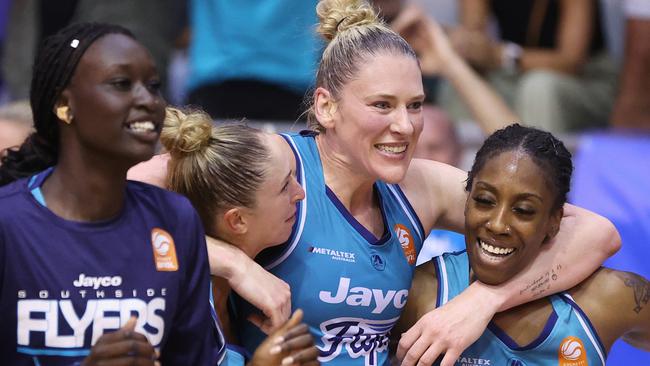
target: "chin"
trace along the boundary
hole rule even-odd
[[[475,269],[473,268],[474,273],[477,279],[481,282],[488,285],[497,286],[502,284],[507,281],[511,277],[506,273],[502,272],[490,271],[488,270],[484,271],[479,268]]]

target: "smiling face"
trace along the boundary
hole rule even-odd
[[[536,257],[543,242],[556,234],[562,214],[562,209],[552,210],[557,193],[549,187],[545,171],[522,150],[512,150],[503,152],[490,158],[475,176],[465,207],[465,224],[467,249],[472,269],[478,280],[488,284],[495,285],[505,282],[519,272]]]
[[[390,183],[400,182],[405,175],[414,151],[417,140],[422,128],[422,104],[424,97],[420,70],[416,60],[410,56],[383,52],[364,61],[354,77],[342,89],[336,105],[332,126],[328,127],[324,137],[332,139],[351,170]]]
[[[296,179],[295,157],[287,142],[280,136],[276,134],[262,134],[262,138],[269,151],[269,160],[264,179],[255,194],[255,206],[251,208],[244,208],[243,213],[249,229],[249,241],[260,246],[259,250],[285,242],[289,238],[293,225],[296,220],[296,203],[305,198],[305,192]]]
[[[108,34],[95,41],[81,58],[69,85],[62,93],[58,106],[69,106],[72,117],[72,124],[62,126],[63,142],[62,149],[71,148],[75,149],[74,154],[95,155],[107,160],[114,159],[129,166],[148,159],[153,155],[165,114],[165,103],[160,93],[160,79],[154,63],[146,49],[130,37],[120,34]]]

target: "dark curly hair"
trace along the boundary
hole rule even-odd
[[[562,142],[548,132],[529,127],[513,124],[497,131],[487,138],[477,153],[472,167],[469,173],[465,190],[470,192],[474,178],[481,170],[489,159],[501,153],[516,150],[524,151],[541,168],[545,171],[548,181],[556,191],[556,198],[552,209],[559,209],[566,201],[570,186],[573,167],[570,153]]]
[[[30,93],[30,102],[33,115],[35,131],[18,149],[9,149],[1,160],[0,171],[0,187],[13,181],[33,174],[57,163],[59,136],[58,119],[54,113],[54,107],[61,93],[68,85],[81,58],[91,44],[101,37],[108,34],[121,34],[136,39],[130,31],[120,26],[100,23],[77,23],[66,27],[57,33],[46,38],[42,43],[34,63],[32,77]]]

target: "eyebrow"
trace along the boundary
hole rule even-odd
[[[370,99],[378,99],[376,98],[385,99],[389,99],[393,100],[398,98],[394,95],[386,94],[378,93],[380,94],[372,94],[367,97]],[[424,99],[426,95],[422,94],[419,94],[411,98],[408,99],[410,100],[417,100]]]
[[[516,195],[517,199],[532,197],[536,198],[540,201],[542,202],[544,201],[542,197],[534,193],[530,192],[525,192]],[[476,186],[480,188],[479,186],[485,186],[482,188],[484,188],[495,191],[496,189],[495,187],[483,181],[476,181]]]

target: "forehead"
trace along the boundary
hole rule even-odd
[[[108,34],[101,37],[91,44],[81,58],[77,67],[77,72],[95,72],[102,69],[117,67],[131,67],[136,66],[151,69],[155,69],[155,65],[147,50],[140,44],[130,37],[122,34]]]
[[[485,182],[498,189],[512,191],[519,191],[515,193],[533,193],[545,197],[553,194],[548,187],[546,174],[545,170],[541,167],[523,150],[518,149],[500,153],[488,159],[483,167],[478,173],[475,180]]]
[[[269,133],[263,133],[262,138],[270,154],[270,172],[279,174],[285,176],[286,176],[293,167],[295,165],[293,152],[284,138],[280,135]]]
[[[359,61],[358,70],[353,79],[348,82],[347,86],[354,92],[368,94],[381,94],[414,96],[423,95],[423,89],[420,69],[416,59],[406,55],[390,52],[384,52],[374,55],[367,55],[364,59]]]

